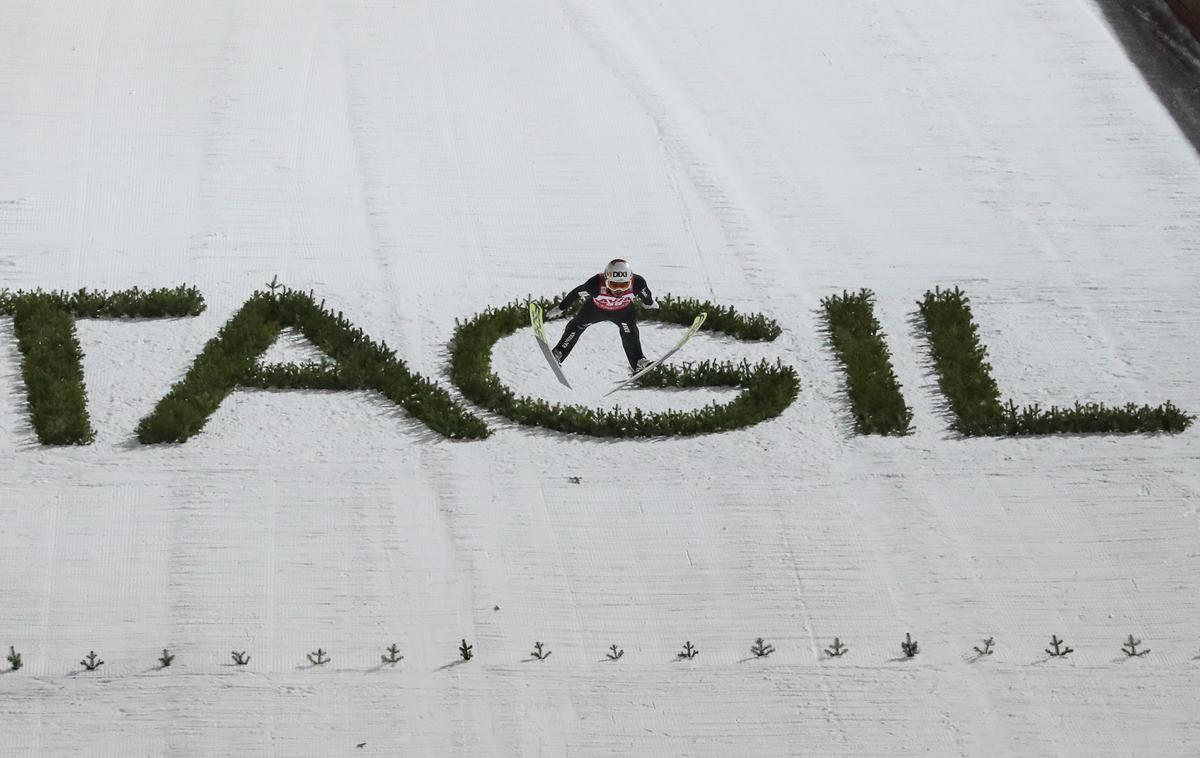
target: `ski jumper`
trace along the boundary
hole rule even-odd
[[[640,299],[645,305],[653,305],[653,296],[644,278],[636,274],[632,275],[632,284],[626,291],[619,293],[612,292],[607,288],[604,274],[597,274],[567,294],[557,307],[564,310],[586,294],[585,301],[579,311],[568,323],[554,350],[560,363],[565,360],[586,328],[601,321],[612,322],[618,326],[624,350],[631,368],[635,368],[639,360],[644,357],[633,302]]]

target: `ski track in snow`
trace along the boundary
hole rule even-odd
[[[1002,392],[1019,403],[1164,402],[1199,411],[1200,163],[1093,9],[1075,0],[869,2],[516,0],[502,4],[349,0],[246,3],[128,0],[91,5],[17,2],[0,13],[0,288],[117,288],[197,284],[209,305],[199,318],[78,325],[96,444],[55,450],[33,444],[11,321],[0,319],[0,643],[23,653],[25,669],[0,675],[0,755],[765,755],[1192,756],[1200,742],[1200,460],[1195,435],[958,441],[951,436],[913,315],[917,298],[935,284],[967,289]],[[657,292],[706,298],[778,319],[786,331],[775,343],[746,344],[701,333],[679,358],[782,359],[801,374],[801,396],[782,417],[742,431],[686,440],[593,441],[520,427],[485,414],[496,433],[484,443],[445,442],[374,394],[236,391],[188,445],[141,448],[132,431],[246,297],[273,277],[317,295],[443,385],[454,323],[490,305],[566,291],[616,255],[627,256]],[[819,331],[822,295],[870,286],[916,428],[902,440],[851,436],[839,371]],[[495,372],[518,393],[591,405],[625,370],[615,330],[596,325],[565,365],[577,391],[558,388],[525,330],[498,342]],[[625,391],[611,401],[656,410],[728,401],[731,393]],[[286,334],[267,362],[317,356],[304,339]],[[672,343],[676,328],[646,325],[648,355]],[[1153,652],[1126,662],[1118,646],[1132,632]],[[1042,653],[1054,633],[1077,650],[1064,661]],[[76,661],[93,648],[107,662],[98,673],[80,673]],[[897,661],[905,631],[921,642],[920,657]],[[994,634],[996,654],[975,662],[970,647]],[[852,651],[836,661],[820,654],[838,635]],[[748,652],[758,635],[778,649],[760,661]],[[393,669],[378,662],[393,641],[406,658]],[[322,646],[333,663],[312,669],[303,656]],[[475,644],[476,659],[455,666],[461,638]],[[179,655],[170,670],[153,668],[163,646]],[[694,661],[674,660],[685,639],[702,650]],[[528,655],[538,639],[554,654],[540,663]],[[613,642],[627,651],[618,663],[603,659]],[[230,650],[248,651],[249,666],[232,666]]]

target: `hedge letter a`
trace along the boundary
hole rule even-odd
[[[490,434],[485,424],[434,383],[415,374],[384,344],[376,343],[341,315],[327,311],[309,294],[275,286],[268,292],[256,292],[205,347],[182,380],[178,382],[139,425],[136,434],[143,444],[185,442],[202,430],[207,420],[231,391],[240,386],[266,388],[377,391],[447,438],[480,439]],[[283,327],[295,328],[336,362],[260,367],[259,357],[274,343]]]

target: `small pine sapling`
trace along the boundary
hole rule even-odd
[[[825,649],[825,653],[830,657],[840,657],[848,652],[848,647],[843,644],[837,636],[835,638],[832,644],[829,648]]]
[[[90,651],[80,663],[86,671],[94,671],[104,664],[104,661],[99,659],[97,655],[94,651]]]
[[[473,655],[473,646],[468,644],[466,640],[462,638],[458,651],[463,661],[468,661],[472,659]]]
[[[1057,638],[1057,635],[1052,635],[1051,645],[1054,650],[1048,649],[1044,651],[1053,657],[1065,657],[1075,650],[1069,647],[1064,647],[1064,641]]]
[[[250,659],[245,651],[237,652],[239,651],[232,651],[231,654],[232,659],[236,665],[241,666],[247,665]]]
[[[171,666],[172,662],[176,656],[172,654],[166,649],[164,648],[161,655],[158,660],[161,669]]]
[[[619,649],[616,644],[612,644],[609,650],[606,654],[607,659],[614,661],[620,659],[624,653],[624,649]]]
[[[534,649],[531,653],[531,656],[539,660],[543,660],[549,657],[552,653],[552,651],[543,651],[544,644],[539,641],[534,643]]]
[[[309,653],[306,656],[310,663],[315,666],[325,665],[331,660],[323,649],[319,648],[317,650]]]
[[[22,661],[21,654],[16,652],[13,646],[10,646],[10,651],[6,658],[10,665],[12,671],[17,671],[23,666]]]
[[[983,641],[983,647],[973,646],[973,648],[979,657],[988,656],[993,654],[994,637],[989,637]]]
[[[698,649],[694,647],[690,641],[686,641],[681,652],[677,653],[677,658],[682,659],[691,659],[698,655],[699,651]]]
[[[910,633],[906,633],[906,640],[901,643],[902,650],[906,658],[915,657],[919,652],[919,646],[918,642],[912,639]]]
[[[1146,655],[1150,652],[1149,648],[1141,651],[1137,651],[1137,647],[1142,644],[1142,641],[1136,639],[1130,634],[1128,639],[1122,647],[1122,651],[1129,657],[1140,657]]]
[[[757,657],[764,657],[768,656],[775,651],[774,645],[764,643],[764,638],[758,637],[750,649],[753,655]]]
[[[384,650],[386,654],[381,657],[382,662],[386,664],[394,664],[402,660],[404,656],[398,654],[398,646],[394,643]]]

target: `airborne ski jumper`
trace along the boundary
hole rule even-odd
[[[645,307],[654,309],[658,307],[644,278],[633,273],[628,263],[622,259],[615,259],[609,263],[602,274],[597,274],[568,293],[556,306],[545,312],[546,319],[556,318],[579,299],[585,301],[579,311],[567,324],[562,336],[551,352],[560,365],[564,362],[582,334],[589,326],[604,321],[617,324],[622,343],[631,371],[640,372],[650,367],[653,363],[644,356],[634,306],[635,300],[640,300]]]

